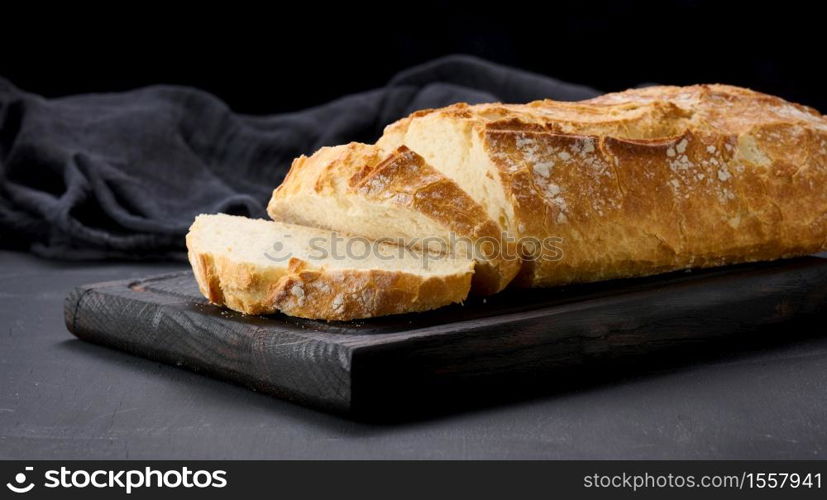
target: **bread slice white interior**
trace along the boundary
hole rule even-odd
[[[432,309],[463,300],[469,292],[474,267],[473,260],[429,253],[329,231],[279,222],[217,214],[197,216],[187,236],[189,258],[202,293],[212,302],[247,314],[267,314],[281,311],[294,316],[333,320],[344,320]]]
[[[473,199],[487,210],[489,216],[503,231],[513,231],[512,224],[514,217],[512,204],[508,200],[497,169],[486,150],[482,132],[475,126],[475,121],[456,116],[449,112],[435,112],[417,115],[396,122],[387,128],[377,144],[385,152],[393,151],[401,146],[405,146],[419,154],[434,168],[453,181]]]

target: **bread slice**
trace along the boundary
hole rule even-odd
[[[698,85],[687,87],[655,87],[631,90],[580,102],[539,101],[527,104],[463,104],[418,112],[389,126],[377,144],[385,153],[407,146],[486,209],[488,215],[519,242],[540,243],[539,253],[521,246],[521,254],[529,254],[516,281],[527,286],[546,286],[646,275],[676,270],[791,257],[827,250],[827,119],[815,110],[750,90],[724,85]]]
[[[347,236],[328,231],[278,222],[218,214],[197,216],[186,238],[189,259],[201,292],[212,302],[248,314],[268,314],[280,311],[292,316],[329,320],[345,320],[428,310],[464,300],[469,292],[475,263],[468,259],[419,252],[407,248]]]
[[[386,153],[376,146],[353,143],[347,145],[321,149],[312,156],[296,158],[282,185],[275,190],[267,211],[274,220],[344,232],[412,247],[474,259],[477,263],[472,290],[483,295],[501,291],[516,275],[522,265],[514,243],[505,240],[498,224],[489,218],[484,207],[476,202],[453,182],[427,164],[422,157],[403,146]]]

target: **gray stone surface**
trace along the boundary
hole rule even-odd
[[[139,263],[57,263],[14,252],[0,252],[0,458],[19,459],[238,459],[273,458],[312,459],[369,458],[432,459],[495,458],[632,458],[636,459],[721,458],[824,458],[827,453],[827,333],[719,356],[543,397],[400,424],[362,424],[300,407],[219,381],[74,339],[63,324],[63,298],[72,287],[85,283],[141,277],[182,268],[183,264]],[[793,334],[779,329],[779,339]]]

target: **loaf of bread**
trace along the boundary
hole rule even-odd
[[[264,220],[218,214],[197,216],[187,236],[188,256],[201,292],[212,302],[248,314],[267,314],[280,312],[299,317],[330,320],[345,320],[428,310],[461,301],[469,294],[474,262],[445,255],[429,255],[390,245],[372,242],[364,238],[349,238],[327,231]]]
[[[677,270],[792,257],[827,250],[827,119],[814,110],[747,89],[721,85],[699,85],[686,87],[654,87],[626,91],[576,103],[541,101],[525,104],[459,104],[436,110],[423,110],[388,126],[376,145],[353,144],[324,149],[295,161],[283,184],[275,190],[267,211],[274,220],[381,240],[420,252],[445,254],[474,267],[473,292],[485,294],[498,292],[509,285],[535,287],[648,275]],[[241,310],[273,311],[271,294],[255,293]],[[420,299],[415,306],[404,304],[371,312],[362,308],[363,316],[424,309],[427,304]],[[329,306],[323,302],[300,315],[329,318]],[[444,293],[430,307],[462,299],[455,294]],[[443,269],[446,275],[455,276],[457,269]]]
[[[527,286],[547,286],[653,274],[678,269],[777,259],[817,252],[827,244],[827,120],[814,110],[750,90],[722,85],[701,85],[686,87],[653,87],[616,93],[577,103],[539,101],[524,105],[455,105],[444,109],[421,111],[388,127],[378,146],[389,152],[405,144],[484,206],[504,231],[523,241],[556,240],[551,251],[526,260],[517,282]]]

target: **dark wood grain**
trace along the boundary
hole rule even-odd
[[[344,323],[330,323],[279,316],[249,317],[208,304],[201,296],[189,271],[134,281],[111,282],[78,287],[65,301],[65,318],[68,329],[80,338],[247,385],[256,390],[318,408],[365,418],[451,404],[493,393],[531,392],[599,365],[604,373],[618,362],[627,362],[651,353],[711,346],[715,339],[728,339],[727,349],[735,349],[770,326],[817,317],[827,311],[827,259],[811,257],[774,263],[742,265],[705,271],[544,290],[517,290],[424,314],[407,315]]]

